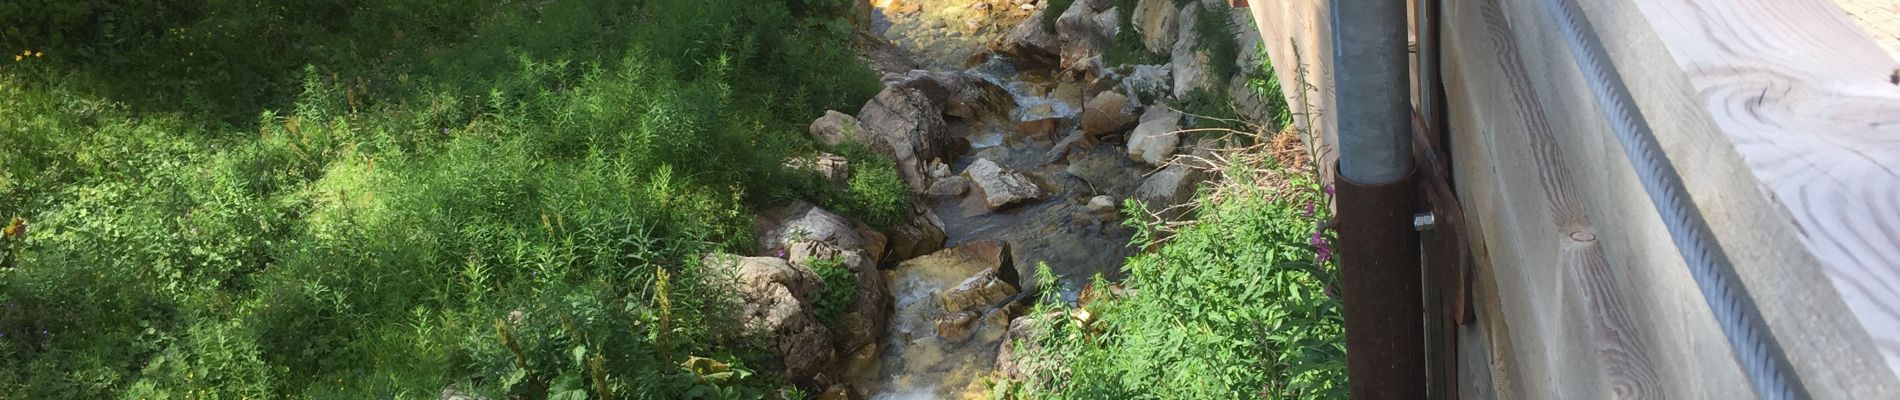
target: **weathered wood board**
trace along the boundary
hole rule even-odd
[[[1873,37],[1835,3],[1867,0],[1577,0],[1592,24],[1681,177],[1793,365],[1794,371],[1816,398],[1900,398],[1900,233],[1900,101],[1900,70]],[[1489,394],[1501,398],[1748,398],[1754,396],[1714,319],[1578,68],[1542,0],[1447,0],[1444,4],[1443,52],[1455,180],[1469,220],[1477,267],[1472,289],[1478,325],[1464,332],[1482,334],[1483,351],[1463,351],[1489,359],[1488,377]],[[1287,96],[1300,117],[1329,166],[1334,159],[1330,90],[1330,31],[1325,0],[1294,0],[1252,5],[1283,87],[1315,86]]]

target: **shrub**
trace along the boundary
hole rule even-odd
[[[837,322],[853,305],[857,282],[854,273],[837,259],[822,259],[811,261],[810,266],[823,281],[823,287],[815,297],[814,304],[818,316],[821,322],[827,325]]]
[[[1126,296],[1107,296],[1085,306],[1096,318],[1087,325],[1063,318],[1039,339],[1062,366],[1014,389],[1025,398],[1342,398],[1345,394],[1343,327],[1339,302],[1322,293],[1335,274],[1330,263],[1316,264],[1315,248],[1308,242],[1324,215],[1307,216],[1305,205],[1318,200],[1317,189],[1311,182],[1301,185],[1307,193],[1280,200],[1258,189],[1218,201],[1199,212],[1200,221],[1177,233],[1155,253],[1133,256],[1124,268]],[[1067,306],[1044,303],[1039,309],[1063,308]],[[1147,230],[1145,223],[1132,224]]]

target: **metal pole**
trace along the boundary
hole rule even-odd
[[[1335,104],[1333,109],[1339,140],[1338,211],[1348,368],[1352,399],[1423,399],[1427,393],[1420,243],[1411,219],[1419,208],[1410,134],[1410,55],[1407,49],[1407,9],[1403,0],[1335,0],[1331,2]]]
[[[1332,9],[1334,83],[1337,102],[1334,111],[1338,121],[1340,164],[1339,175],[1347,180],[1364,185],[1381,185],[1395,182],[1409,175],[1413,165],[1411,144],[1407,135],[1410,119],[1410,79],[1406,8],[1403,0],[1334,0]]]

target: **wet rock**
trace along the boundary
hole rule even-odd
[[[827,110],[825,115],[814,121],[810,126],[809,131],[812,139],[827,146],[839,146],[855,137],[854,131],[858,129],[859,123],[855,117],[835,111]]]
[[[1026,201],[1038,199],[1048,194],[1043,189],[1027,176],[1008,169],[987,159],[979,159],[965,170],[973,185],[983,193],[986,206],[991,210],[995,210]]]
[[[831,366],[836,354],[830,330],[818,322],[809,299],[822,284],[820,278],[810,270],[773,257],[741,257],[714,253],[702,261],[707,268],[735,277],[728,289],[736,293],[743,303],[737,317],[744,327],[741,338],[766,343],[769,350],[783,362],[781,373],[795,381],[809,382]]]
[[[951,177],[940,179],[933,183],[925,195],[936,197],[959,197],[967,193],[971,182],[968,178],[960,176],[951,176]]]
[[[935,327],[936,334],[949,343],[955,344],[965,342],[973,336],[980,321],[980,314],[972,311],[965,311],[948,314],[938,320]]]
[[[1205,51],[1199,50],[1196,45],[1199,39],[1194,35],[1198,18],[1193,17],[1204,5],[1198,2],[1187,5],[1181,12],[1178,34],[1179,38],[1169,53],[1173,78],[1172,93],[1176,99],[1184,99],[1196,90],[1207,90],[1214,89],[1213,85],[1214,77],[1210,76],[1210,58]],[[1253,51],[1249,49],[1245,52]]]
[[[754,238],[758,249],[768,254],[790,249],[793,244],[802,241],[813,241],[824,242],[841,249],[854,250],[865,249],[865,239],[857,232],[851,220],[804,202],[795,202],[786,206],[767,210],[755,217],[753,225]]]
[[[985,270],[991,272],[1006,283],[1013,285],[1020,279],[1020,273],[1015,267],[1008,243],[1000,240],[978,240],[960,244],[951,249],[956,256],[974,262]]]
[[[814,172],[824,179],[834,184],[842,185],[847,183],[850,174],[849,169],[849,161],[843,157],[826,153],[820,153],[811,157],[795,158],[786,161],[785,166],[790,169]]]
[[[1113,44],[1113,40],[1119,31],[1119,11],[1113,8],[1077,7],[1072,6],[1056,20],[1056,30],[1060,45],[1059,54],[1063,69],[1075,70],[1086,69],[1085,60],[1100,56]]]
[[[1127,154],[1134,159],[1152,165],[1161,165],[1173,157],[1181,140],[1180,135],[1176,133],[1181,127],[1182,114],[1163,106],[1151,106],[1142,115],[1139,124],[1129,136],[1126,148]]]
[[[887,257],[893,260],[906,260],[935,252],[942,249],[946,238],[941,222],[933,210],[915,214],[909,219],[890,228],[889,234],[890,242],[890,253]]]
[[[1131,17],[1132,26],[1141,36],[1144,47],[1156,53],[1170,53],[1178,37],[1180,9],[1173,0],[1140,0]]]
[[[922,91],[915,89],[888,87],[863,107],[859,114],[860,129],[855,131],[857,141],[882,155],[893,159],[900,174],[913,191],[921,192],[928,188],[929,177],[925,168],[931,160],[945,157],[946,149],[953,147],[945,132],[945,124],[940,111]]]
[[[953,313],[972,311],[983,311],[1001,305],[1019,292],[1019,288],[999,276],[999,271],[993,269],[983,271],[959,283],[956,287],[944,292],[942,300],[944,312]]]
[[[1192,201],[1199,183],[1208,179],[1210,173],[1184,165],[1177,164],[1165,168],[1148,177],[1136,190],[1135,197],[1144,203],[1149,214],[1160,213],[1162,217],[1171,220],[1178,219],[1188,214],[1188,208],[1176,206]]]
[[[1038,139],[1047,138],[1052,135],[1067,118],[1042,118],[1018,123],[1018,129],[1025,137]]]
[[[1112,91],[1106,91],[1099,94],[1086,105],[1083,111],[1081,119],[1081,130],[1094,141],[1098,141],[1104,137],[1119,133],[1133,127],[1138,121],[1135,108],[1126,96]]]

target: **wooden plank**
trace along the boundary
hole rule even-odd
[[[1891,58],[1900,58],[1900,2],[1888,0],[1833,0],[1841,8],[1861,26]]]
[[[1893,373],[1900,344],[1900,292],[1900,194],[1900,123],[1900,88],[1890,82],[1896,64],[1830,0],[1762,0],[1714,2],[1679,0],[1593,0],[1580,2],[1598,31],[1617,33],[1600,37],[1691,194],[1735,264],[1744,284],[1807,387],[1818,398],[1900,398],[1900,386]]]
[[[1581,80],[1549,21],[1539,18],[1531,2],[1459,1],[1447,13],[1447,33],[1448,82],[1455,148],[1483,147],[1485,152],[1462,150],[1456,155],[1469,214],[1479,214],[1491,267],[1487,273],[1497,288],[1499,302],[1508,337],[1522,350],[1502,362],[1515,365],[1530,398],[1747,398],[1750,394],[1710,314],[1664,235],[1660,247],[1639,241],[1664,234],[1641,189],[1618,190],[1635,179],[1617,147],[1603,146],[1608,130],[1581,84]],[[1491,170],[1490,181],[1469,171]]]
[[[1321,180],[1331,182],[1336,170],[1337,152],[1334,146],[1337,142],[1336,117],[1326,111],[1333,108],[1335,97],[1331,86],[1333,71],[1330,61],[1332,55],[1329,0],[1282,0],[1250,5],[1248,9],[1260,31],[1269,60],[1273,63],[1276,77],[1280,82],[1295,123],[1300,128],[1304,140],[1314,148],[1314,159],[1321,167]]]

